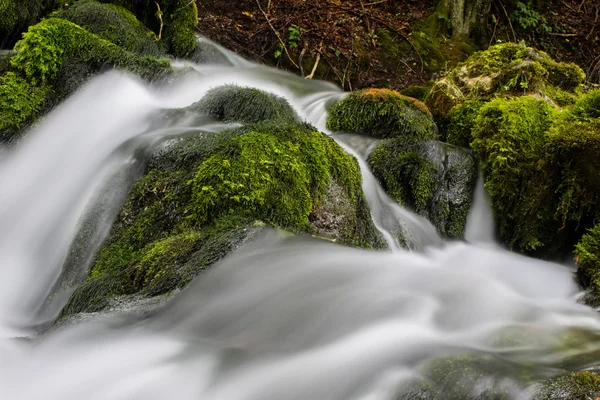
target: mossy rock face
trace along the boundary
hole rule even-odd
[[[414,98],[418,100],[423,102],[427,96],[431,88],[427,86],[410,86],[406,88],[401,90],[400,93],[401,94],[408,97]]]
[[[294,110],[289,104],[286,99],[254,88],[244,87],[233,85],[226,85],[209,90],[206,94],[200,101],[187,108],[193,112],[205,113],[225,122],[231,122],[252,123],[264,121],[280,121],[284,123],[296,123],[300,122],[300,118]]]
[[[32,26],[15,47],[17,54],[12,57],[11,62],[12,66],[35,84],[48,82],[55,78],[66,60],[75,57],[88,63],[100,65],[106,64],[133,72],[146,79],[157,79],[171,70],[168,62],[149,57],[141,57],[127,51],[71,22],[56,18],[49,18],[36,25]]]
[[[576,246],[576,259],[578,263],[578,276],[587,284],[593,288],[596,293],[600,293],[600,223],[588,231],[588,233],[583,236],[581,240]]]
[[[361,186],[361,177],[357,161],[330,138],[306,125],[286,124],[277,121],[270,123],[258,123],[204,137],[176,139],[157,150],[150,160],[147,173],[134,186],[113,227],[104,247],[97,256],[87,280],[75,293],[62,315],[98,309],[109,303],[97,297],[138,294],[149,296],[160,295],[185,286],[197,275],[236,248],[255,232],[269,225],[293,231],[310,233],[353,246],[382,248],[384,243],[373,225]],[[97,290],[90,286],[91,281],[108,283]]]
[[[111,4],[103,4],[93,0],[79,0],[67,8],[53,14],[54,17],[68,20],[82,27],[88,31],[119,46],[123,49],[138,54],[160,57],[166,54],[156,36],[128,10],[120,6]]]
[[[389,195],[400,204],[410,208],[429,219],[441,234],[451,238],[462,238],[472,199],[477,170],[475,161],[470,153],[454,146],[435,141],[409,141],[402,138],[383,140],[368,157],[372,171]]]
[[[42,110],[43,104],[49,91],[49,87],[45,85],[35,86],[30,85],[28,81],[17,74],[13,72],[8,72],[0,77],[0,142],[8,141],[15,136],[25,127],[34,120],[32,118]]]
[[[540,390],[534,396],[533,400],[582,400],[595,399],[600,397],[600,376],[593,372],[586,371],[584,372],[577,372],[564,376],[552,379],[545,382]]]
[[[91,76],[106,66],[127,70],[147,80],[159,80],[173,72],[168,61],[148,56],[141,56],[127,51],[113,43],[96,35],[69,21],[58,18],[49,18],[31,27],[15,47],[15,53],[10,54],[8,71],[0,77],[0,104],[4,105],[0,110],[0,140],[5,141],[13,140],[32,122],[43,112],[47,111],[68,96]]]
[[[444,131],[444,127],[447,123],[449,112],[456,106],[465,100],[465,96],[459,87],[449,78],[442,78],[433,85],[425,100],[425,104],[429,107],[436,122],[440,125],[441,130]]]
[[[415,138],[423,140],[437,138],[437,129],[429,111],[425,105],[416,99],[404,96],[397,92],[385,89],[368,89],[352,93],[332,107],[327,123],[327,128],[335,132],[358,133],[381,138],[385,138],[401,136]]]
[[[198,46],[195,34],[195,29],[198,23],[198,10],[195,2],[187,0],[169,0],[159,1],[161,19],[157,17],[159,11],[155,4],[146,0],[101,0],[102,3],[111,3],[119,5],[126,8],[135,14],[137,18],[153,31],[157,34],[161,33],[161,40],[165,42],[168,52],[174,56],[180,58],[190,57],[196,51]]]
[[[469,148],[470,144],[473,139],[472,134],[472,130],[475,125],[475,121],[481,108],[485,104],[481,101],[477,100],[467,100],[452,109],[449,114],[449,122],[447,126],[446,141],[451,144],[467,148]]]
[[[553,224],[555,209],[549,200],[553,198],[553,183],[555,179],[552,169],[548,167],[545,155],[545,148],[547,133],[552,123],[553,109],[546,102],[530,96],[511,99],[496,99],[482,107],[475,123],[473,134],[475,138],[471,145],[480,161],[485,179],[485,185],[491,197],[493,209],[503,240],[511,246],[526,251],[533,251],[549,243],[553,238],[558,230]]]
[[[585,73],[575,64],[555,62],[547,54],[521,44],[506,43],[492,46],[487,50],[475,53],[462,63],[450,71],[447,76],[436,82],[427,98],[426,103],[434,114],[435,120],[442,123],[448,120],[450,111],[464,100],[474,99],[481,100],[488,100],[499,94],[521,95],[536,93],[543,95],[547,93],[561,102],[569,102],[569,97],[575,94],[579,86],[583,85],[585,78]]]

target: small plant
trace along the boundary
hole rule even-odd
[[[304,29],[294,24],[288,28],[288,44],[290,48],[297,48]]]
[[[513,12],[510,17],[511,20],[519,25],[523,30],[528,30],[532,28],[536,30],[540,29],[543,32],[551,32],[552,28],[548,25],[546,19],[542,15],[529,5],[519,1],[516,4],[516,8]]]

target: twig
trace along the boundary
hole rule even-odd
[[[161,40],[163,27],[163,23],[162,12],[159,3],[156,1],[153,2],[156,4],[158,10],[156,14],[157,18],[159,19],[160,25],[159,32],[157,38],[157,40]]]
[[[567,37],[574,37],[579,35],[575,33],[558,33],[548,32],[548,35],[554,36]]]
[[[318,67],[321,57],[321,53],[319,52],[318,51],[316,59],[311,72],[308,76],[305,77],[305,79],[313,79],[315,73]]]
[[[300,67],[294,62],[289,53],[287,47],[281,37],[279,33],[274,27],[271,22],[268,16],[262,8],[260,4],[259,0],[256,0],[256,4],[258,5],[259,9],[264,16],[268,24],[275,34],[281,45],[289,60],[296,68],[300,69]]]
[[[509,23],[509,25],[513,34],[514,43],[515,42],[517,42],[516,34],[513,27],[512,23],[505,7],[502,1],[499,1],[500,4],[506,16]]]
[[[379,0],[381,1],[377,1],[372,3],[367,3],[366,6],[371,6],[387,2],[389,0]]]

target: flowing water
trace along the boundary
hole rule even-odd
[[[375,222],[393,251],[378,252],[354,249],[305,238],[280,238],[274,231],[224,260],[160,307],[146,314],[91,315],[91,320],[39,335],[40,329],[53,320],[73,289],[68,284],[85,275],[90,257],[109,230],[110,223],[143,164],[140,149],[152,147],[166,137],[184,132],[207,135],[224,127],[207,119],[172,121],[169,126],[157,126],[155,116],[161,110],[186,106],[200,99],[210,88],[227,83],[256,87],[286,97],[301,116],[325,132],[326,109],[344,94],[332,84],[306,80],[247,62],[204,40],[204,61],[218,64],[177,64],[192,71],[168,86],[153,89],[124,74],[112,72],[94,79],[37,125],[18,146],[0,154],[0,399],[213,399],[217,400],[366,399],[422,398],[424,382],[441,391],[437,398],[529,398],[535,382],[564,370],[590,368],[600,353],[600,319],[594,311],[575,302],[579,290],[568,267],[511,254],[494,244],[490,206],[480,181],[468,225],[466,242],[444,242],[429,222],[394,203],[377,184],[364,159],[373,143],[348,136],[338,136],[339,143],[358,157],[363,172],[364,188]],[[96,227],[86,254],[63,271],[69,247],[83,219],[93,218]],[[456,377],[458,359],[482,374],[479,378]],[[399,247],[396,233],[407,235],[410,252]],[[100,213],[90,218],[90,204]]]

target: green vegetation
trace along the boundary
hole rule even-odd
[[[554,211],[548,208],[548,197],[552,195],[553,176],[544,161],[544,154],[547,132],[551,126],[553,110],[546,102],[530,96],[508,99],[496,99],[482,107],[473,130],[474,140],[471,145],[479,158],[481,167],[486,178],[485,186],[490,194],[495,215],[499,225],[502,238],[510,245],[526,251],[535,250],[543,245],[555,235],[554,231],[544,231],[553,217]]]
[[[588,233],[583,236],[581,240],[576,246],[576,250],[575,252],[578,263],[578,273],[584,282],[588,284],[594,289],[596,293],[600,293],[600,224],[590,229]]]
[[[479,112],[484,103],[478,100],[466,100],[466,101],[454,107],[449,114],[449,122],[447,128],[446,141],[451,144],[468,148],[472,139],[472,130]]]
[[[426,106],[418,100],[404,96],[394,91],[383,89],[369,89],[352,93],[334,106],[330,112],[327,127],[333,131],[361,133],[377,137],[389,137],[402,136],[423,139],[433,139],[437,137],[436,127]]]
[[[434,118],[443,124],[449,117],[450,110],[467,99],[488,100],[499,94],[521,95],[535,93],[545,94],[547,92],[557,94],[557,89],[560,89],[560,97],[564,99],[567,94],[573,94],[585,80],[585,74],[577,65],[570,63],[560,63],[551,59],[547,54],[521,44],[509,43],[504,43],[492,46],[487,50],[475,53],[465,61],[450,71],[446,77],[436,82],[425,101],[429,108],[435,111]]]
[[[49,88],[45,86],[36,87],[29,84],[27,80],[12,72],[7,72],[4,76],[0,76],[0,141],[8,140],[24,128],[27,124],[31,123],[33,119],[41,110]]]
[[[159,149],[150,161],[148,173],[135,185],[115,224],[104,248],[97,257],[88,280],[111,282],[109,292],[76,293],[63,315],[96,308],[105,303],[96,297],[138,293],[151,296],[166,293],[184,286],[200,272],[224,256],[253,231],[254,221],[260,221],[289,230],[319,234],[320,228],[312,222],[320,219],[318,213],[335,213],[337,209],[327,203],[343,198],[349,205],[336,212],[344,213],[335,217],[344,221],[328,237],[342,243],[365,247],[379,247],[383,245],[372,223],[362,190],[358,163],[330,138],[307,125],[287,124],[278,119],[270,123],[258,123],[212,135],[206,138],[198,137],[179,139]],[[328,196],[333,184],[336,198]]]
[[[26,29],[29,26],[37,22],[45,13],[54,8],[58,7],[59,3],[57,0],[4,0],[0,2],[0,36],[16,33]]]
[[[198,102],[188,108],[197,112],[206,113],[220,120],[228,122],[233,122],[252,123],[264,121],[273,121],[277,120],[282,122],[289,123],[299,122],[300,118],[289,104],[286,99],[257,89],[232,85],[225,85],[211,90]]]
[[[68,58],[77,57],[88,63],[107,63],[116,67],[126,69],[149,79],[160,77],[170,70],[170,66],[168,62],[149,57],[141,57],[128,52],[108,41],[99,37],[68,21],[56,18],[49,18],[30,28],[21,41],[17,43],[15,49],[18,53],[10,59],[12,65],[16,70],[20,71],[35,84],[46,83],[54,78]]]
[[[427,86],[410,86],[406,88],[401,90],[400,93],[401,94],[405,96],[414,98],[422,102],[424,101],[431,88]]]
[[[165,52],[161,47],[162,42],[158,41],[156,35],[142,23],[136,19],[135,15],[121,6],[110,4],[103,4],[93,0],[79,0],[68,7],[53,14],[54,17],[70,21],[80,26],[89,32],[113,43],[127,51],[142,55],[148,55],[158,57],[164,56]]]

